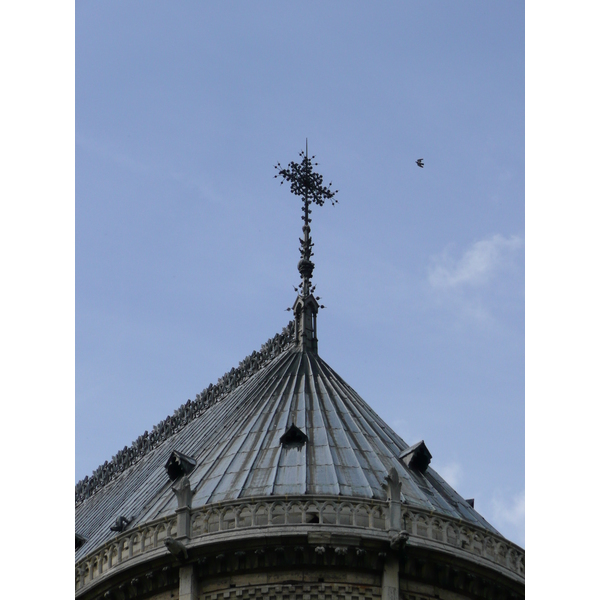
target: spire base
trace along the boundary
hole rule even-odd
[[[313,295],[310,294],[305,297],[299,295],[296,300],[293,306],[293,310],[295,317],[295,333],[296,341],[301,347],[303,351],[308,350],[318,355],[317,322],[317,315],[319,306]]]

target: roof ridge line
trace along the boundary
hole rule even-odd
[[[108,461],[101,465],[93,472],[91,477],[86,476],[75,485],[75,505],[90,497],[152,450],[159,446],[190,422],[204,413],[208,409],[247,380],[277,357],[295,341],[295,323],[291,320],[280,334],[275,335],[262,345],[260,350],[253,352],[240,361],[238,367],[234,367],[219,378],[216,385],[211,384],[196,396],[195,400],[189,400],[164,420],[155,425],[151,432],[146,431],[135,440],[130,447],[126,446]]]

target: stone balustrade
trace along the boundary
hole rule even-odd
[[[274,497],[232,501],[207,505],[191,511],[191,539],[187,542],[188,548],[210,543],[230,532],[235,532],[236,536],[251,537],[258,530],[273,529],[274,534],[281,534],[281,529],[294,528],[295,533],[333,531],[343,529],[345,533],[354,530],[362,537],[376,537],[382,540],[387,539],[388,502],[378,500],[335,497],[297,496],[283,499]],[[443,551],[443,545],[453,546],[453,550],[476,556],[480,562],[500,567],[519,577],[525,576],[524,551],[501,536],[495,536],[483,529],[460,520],[412,507],[403,506],[401,522],[410,535],[408,543],[436,546]],[[105,544],[76,564],[76,591],[85,588],[114,569],[145,554],[162,554],[166,552],[164,541],[167,537],[176,537],[177,520],[174,515],[126,531]]]
[[[81,589],[116,567],[134,558],[153,550],[164,550],[164,539],[176,535],[177,524],[176,517],[172,516],[152,522],[122,533],[76,564],[76,590]]]
[[[300,496],[295,498],[279,499],[270,498],[243,502],[239,501],[206,506],[194,511],[192,518],[192,538],[211,533],[227,531],[232,529],[255,528],[292,525],[323,525],[366,528],[385,531],[386,527],[385,521],[388,508],[387,502],[374,500],[341,499],[341,498]]]
[[[464,521],[448,517],[411,507],[403,507],[402,518],[403,525],[408,532],[411,539],[422,539],[442,544],[449,545],[503,567],[519,577],[525,577],[525,555],[523,550],[503,537],[494,535],[487,531]]]

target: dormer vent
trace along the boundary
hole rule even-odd
[[[424,441],[420,441],[400,454],[400,457],[407,466],[421,473],[425,473],[432,458],[431,454],[425,445]]]
[[[181,476],[190,474],[196,466],[196,460],[178,451],[173,451],[168,460],[165,466],[168,475],[171,481],[175,481],[181,477]]]
[[[86,539],[80,535],[79,534],[75,533],[75,550],[77,550],[82,547],[85,542],[86,542]]]
[[[280,442],[284,448],[295,448],[299,449],[306,443],[308,439],[307,435],[303,432],[293,423],[284,434],[280,437]]]
[[[471,499],[466,499],[466,503],[473,508],[474,508],[474,504],[475,500],[473,498]]]

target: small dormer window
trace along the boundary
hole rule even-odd
[[[75,537],[75,550],[77,550],[83,546],[83,545],[86,541],[86,539],[80,535],[79,536],[76,532]]]
[[[295,448],[299,449],[307,442],[308,438],[306,434],[293,423],[284,434],[280,437],[280,442],[284,448]]]
[[[168,475],[171,480],[174,481],[184,475],[187,475],[191,473],[196,465],[196,460],[177,451],[173,451],[165,466]]]
[[[400,457],[407,466],[421,473],[425,473],[432,458],[431,454],[425,445],[424,441],[420,441],[400,454]]]

